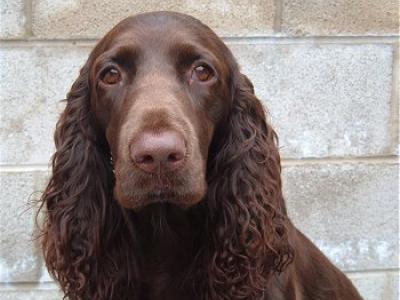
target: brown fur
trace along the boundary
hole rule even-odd
[[[361,299],[349,280],[305,237],[294,227],[288,218],[281,188],[281,171],[276,134],[267,122],[262,104],[256,97],[251,83],[239,70],[237,63],[228,48],[208,27],[191,17],[176,13],[160,12],[139,15],[122,21],[101,40],[92,52],[67,96],[67,105],[59,120],[55,134],[56,152],[53,159],[53,174],[41,200],[46,217],[43,229],[42,245],[48,269],[61,286],[67,299],[139,299],[143,300],[200,299],[346,300]],[[144,131],[159,131],[165,129],[174,130],[184,137],[187,149],[184,167],[174,172],[155,175],[141,172],[129,158],[129,147]],[[195,60],[205,60],[215,71],[215,78],[207,83],[190,82],[190,70]],[[118,67],[122,75],[122,83],[106,87],[99,79],[100,71],[110,63]]]

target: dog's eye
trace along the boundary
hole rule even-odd
[[[192,80],[196,80],[204,82],[208,81],[213,78],[214,74],[213,70],[208,66],[204,64],[203,64],[194,68],[192,72]]]
[[[121,75],[119,71],[115,68],[108,68],[104,73],[102,77],[102,81],[107,84],[112,85],[117,83],[121,81]]]

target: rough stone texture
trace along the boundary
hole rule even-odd
[[[51,288],[43,287],[39,284],[37,287],[33,286],[32,288],[30,285],[29,289],[23,286],[19,286],[17,285],[12,288],[14,289],[10,289],[0,290],[0,299],[5,300],[63,300],[62,295],[55,287]]]
[[[148,1],[139,1],[117,0],[110,5],[110,1],[46,0],[33,0],[33,35],[42,38],[90,38],[102,36],[123,18],[142,12],[164,10],[176,11],[186,13],[198,18],[222,35],[267,34],[272,32],[274,13],[274,0],[257,0],[250,3],[242,0],[236,1],[229,0],[217,1],[158,1],[154,0]]]
[[[392,47],[387,45],[303,45],[229,44],[242,66],[243,72],[249,76],[255,85],[257,94],[266,104],[272,116],[272,123],[279,135],[282,155],[287,158],[378,155],[393,154],[395,145],[390,145],[390,107]],[[53,132],[58,115],[64,104],[58,101],[65,97],[80,68],[84,64],[91,47],[64,47],[61,52],[59,46],[48,48],[41,47],[27,48],[4,48],[0,50],[0,58],[7,67],[0,69],[0,110],[8,113],[0,114],[0,159],[0,163],[47,163],[53,151]]]
[[[9,39],[20,38],[25,35],[25,21],[26,21],[24,13],[24,0],[0,0],[0,39]]]
[[[43,173],[37,172],[10,172],[8,173],[0,173],[0,187],[2,192],[0,210],[0,278],[0,282],[20,282],[35,281],[41,278],[41,255],[34,237],[34,220],[36,212],[32,205],[32,201],[36,200],[40,197],[40,193],[43,189],[45,177]]]
[[[295,224],[320,247],[333,262],[343,270],[350,271],[396,268],[398,261],[398,204],[396,200],[398,193],[398,165],[390,164],[332,164],[328,165],[310,164],[311,165],[289,166],[284,168],[284,187],[290,215]],[[6,192],[2,199],[0,228],[1,236],[1,268],[0,282],[37,280],[43,282],[50,280],[48,275],[42,267],[35,244],[31,241],[33,210],[26,210],[28,200],[37,199],[43,189],[47,174],[46,172],[12,172],[1,174],[1,186]]]
[[[395,164],[315,164],[284,167],[284,188],[289,214],[296,225],[342,270],[379,270],[387,268],[398,268],[399,253],[398,244],[398,212],[399,208],[398,199],[399,166]]]
[[[28,199],[38,199],[43,186],[48,173],[29,171],[48,162],[53,150],[53,132],[59,113],[65,105],[58,101],[64,98],[91,48],[65,41],[53,43],[52,39],[98,39],[124,17],[149,10],[172,10],[189,13],[203,21],[223,36],[276,36],[271,38],[228,39],[243,68],[255,85],[257,94],[271,111],[273,125],[279,132],[282,156],[290,159],[284,169],[284,186],[289,212],[295,224],[315,242],[340,269],[349,271],[349,275],[366,300],[394,300],[399,298],[398,254],[399,166],[388,163],[385,156],[398,155],[398,139],[392,135],[398,127],[398,118],[393,117],[396,99],[399,87],[392,88],[393,70],[398,62],[393,50],[396,45],[392,37],[380,40],[379,36],[398,35],[398,1],[342,0],[247,1],[239,0],[205,1],[158,1],[118,0],[114,1],[46,0],[0,0],[0,40],[28,39],[33,31],[33,39],[26,41],[5,41],[0,49],[0,165],[5,165],[0,176],[0,291],[0,299],[57,300],[62,298],[45,269],[36,242],[32,241],[34,211],[28,209]],[[340,36],[333,39],[298,39],[299,36]],[[299,158],[328,158],[326,165],[320,160],[298,160]],[[356,163],[354,156],[371,163]],[[369,156],[379,156],[384,158],[364,159]],[[362,39],[362,35],[379,37]],[[30,26],[32,4],[32,32]],[[368,39],[376,44],[367,44]],[[282,40],[277,35],[286,36]]]
[[[399,272],[393,272],[363,273],[353,273],[348,275],[361,294],[364,298],[364,300],[382,300],[399,299]]]
[[[360,45],[310,44],[303,45],[231,44],[230,47],[239,60],[243,71],[254,83],[257,96],[265,102],[272,116],[272,123],[280,137],[281,154],[286,157],[365,156],[390,154],[395,151],[390,143],[390,113],[392,66],[393,48],[389,45],[378,45],[368,44]]]
[[[365,300],[381,300],[398,299],[399,295],[398,291],[399,277],[395,272],[379,272],[375,273],[355,273],[347,274],[361,293]],[[0,298],[4,300],[62,300],[62,295],[58,290],[56,284],[34,285],[30,285],[27,287],[23,285],[21,286],[17,284],[5,289],[0,289]]]
[[[399,2],[396,0],[383,0],[379,1],[371,0],[297,0],[284,0],[282,7],[282,32],[291,35],[301,36],[306,35],[328,36],[335,35],[347,36],[356,35],[399,35]]]
[[[64,107],[64,103],[60,101],[64,98],[72,83],[78,75],[78,71],[85,61],[88,50],[74,47],[70,48],[65,46],[48,48],[40,47],[28,48],[6,48],[0,49],[0,58],[2,65],[0,72],[0,111],[5,113],[0,114],[0,138],[2,142],[0,146],[0,163],[15,164],[27,164],[48,163],[53,150],[53,133],[60,110]]]

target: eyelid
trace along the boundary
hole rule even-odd
[[[212,63],[207,60],[203,59],[199,59],[195,61],[194,61],[192,65],[192,69],[194,69],[199,66],[205,65],[207,67],[211,69],[211,71],[214,73],[215,77],[218,73],[216,69]]]
[[[211,66],[211,64],[208,60],[201,58],[194,60],[192,64],[195,67],[199,66],[205,64],[203,65]]]

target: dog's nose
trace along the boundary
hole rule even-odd
[[[177,170],[183,166],[186,153],[186,148],[184,140],[180,134],[174,131],[165,131],[158,133],[142,133],[139,138],[130,145],[130,157],[139,168],[146,172],[153,173],[159,173]]]

